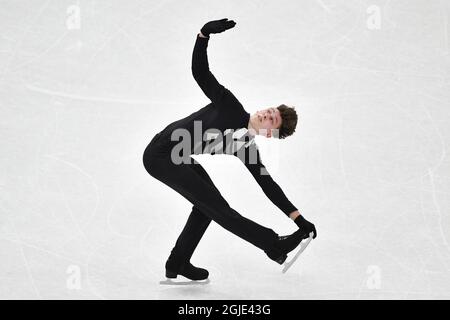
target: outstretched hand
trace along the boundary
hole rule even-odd
[[[299,215],[294,221],[300,229],[304,231],[307,236],[306,237],[306,238],[310,236],[308,235],[312,232],[314,233],[313,238],[314,240],[317,236],[317,232],[314,224],[313,224],[307,220],[301,215]]]
[[[201,28],[201,32],[204,36],[209,37],[209,34],[214,34],[223,32],[234,27],[237,23],[232,20],[228,20],[228,18],[223,18],[225,19],[215,20],[211,21],[207,23]]]

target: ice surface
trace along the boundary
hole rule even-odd
[[[450,299],[450,163],[447,151],[450,146],[450,110],[449,1],[385,1],[333,0],[301,1],[49,1],[1,0],[0,11],[0,299],[320,299]],[[168,187],[148,175],[142,164],[142,153],[154,134],[170,123],[209,103],[191,76],[190,62],[196,34],[205,22],[226,17],[237,21],[236,28],[211,37],[208,50],[211,68],[217,79],[233,92],[249,112],[283,103],[295,106],[301,117],[295,135],[283,141],[257,141],[269,172],[305,217],[316,224],[318,236],[289,271],[282,275],[281,266],[268,259],[262,251],[212,223],[193,256],[192,263],[210,270],[210,284],[197,286],[169,286],[160,284],[164,279],[164,263],[191,210],[191,204]],[[293,232],[296,226],[270,202],[239,160],[231,156],[197,156],[232,207],[242,214],[284,235]]]

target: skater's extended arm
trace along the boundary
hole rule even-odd
[[[209,69],[209,66],[207,54],[207,48],[210,34],[220,33],[235,26],[235,21],[226,21],[229,19],[221,19],[208,22],[202,28],[199,34],[198,33],[192,57],[192,73],[194,78],[204,93],[213,103],[219,101],[222,97],[226,89],[216,79]]]
[[[244,164],[249,171],[260,186],[265,194],[271,201],[275,205],[284,213],[290,218],[290,214],[298,210],[289,200],[278,184],[274,181],[268,172],[266,168],[262,162],[260,157],[259,152],[254,146],[247,148],[245,157],[242,157],[237,154],[235,154]],[[254,151],[254,155],[253,159],[249,154]]]

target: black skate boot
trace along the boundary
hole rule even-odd
[[[302,240],[308,238],[308,235],[304,231],[299,229],[292,234],[287,236],[279,236],[275,241],[272,249],[265,251],[269,258],[275,261],[280,265],[284,263],[287,258],[287,254],[296,248],[300,244]]]
[[[208,278],[209,274],[209,273],[206,269],[200,268],[194,266],[189,262],[185,262],[185,263],[180,266],[182,267],[176,268],[171,268],[170,264],[166,262],[166,277],[171,279],[175,278],[179,275],[181,275],[191,280],[204,280]]]

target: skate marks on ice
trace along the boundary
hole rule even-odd
[[[160,285],[179,285],[177,286],[184,285],[192,285],[190,286],[199,285],[205,285],[209,283],[210,283],[210,279],[196,281],[192,280],[186,281],[176,281],[166,278],[168,279],[159,282]]]
[[[286,273],[288,269],[292,266],[301,254],[306,248],[309,244],[313,238],[314,233],[312,231],[309,235],[309,239],[308,237],[306,242],[301,241],[303,242],[300,243],[300,248],[295,255],[290,261],[286,261],[283,265],[282,273]]]

